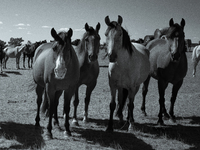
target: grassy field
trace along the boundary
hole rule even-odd
[[[4,70],[4,74],[0,74],[0,149],[58,149],[79,150],[85,149],[89,150],[96,149],[109,150],[113,149],[134,150],[142,150],[140,149],[150,150],[154,149],[161,150],[161,149],[166,150],[173,149],[177,150],[184,149],[200,149],[200,91],[199,87],[200,83],[200,67],[198,67],[196,79],[192,77],[191,53],[187,53],[188,61],[188,72],[183,84],[179,92],[175,106],[175,114],[177,117],[177,122],[173,123],[164,119],[166,126],[161,128],[156,126],[158,111],[159,109],[157,83],[155,79],[151,79],[146,104],[147,117],[142,116],[140,109],[142,101],[141,88],[136,96],[135,101],[134,115],[135,121],[135,129],[134,133],[128,133],[127,130],[128,126],[126,124],[122,129],[118,122],[118,118],[114,116],[114,133],[109,133],[105,132],[109,116],[110,93],[108,84],[107,71],[108,60],[101,60],[104,54],[101,50],[99,59],[100,63],[100,72],[97,85],[92,94],[89,109],[89,121],[87,124],[83,124],[81,120],[83,116],[85,86],[82,86],[80,90],[80,101],[78,109],[79,127],[75,127],[71,126],[72,136],[66,140],[63,136],[63,132],[53,130],[53,140],[45,141],[43,133],[46,129],[47,121],[48,119],[41,115],[41,129],[35,129],[36,103],[36,96],[35,91],[27,92],[29,85],[32,81],[32,71],[28,69],[15,70],[15,59],[9,59],[7,65],[8,69]],[[62,117],[63,95],[60,99],[59,109],[58,110],[60,125],[64,131],[64,121]],[[166,92],[166,106],[169,110],[171,91],[172,85],[169,85]],[[71,109],[70,116],[72,116],[73,108],[71,104]],[[127,114],[127,107],[124,112],[125,117]],[[22,68],[22,63],[19,64]]]

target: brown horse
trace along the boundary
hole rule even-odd
[[[57,113],[58,100],[64,90],[64,111],[66,112],[65,123],[65,130],[64,134],[66,137],[71,135],[71,132],[69,128],[69,115],[71,98],[73,95],[77,86],[80,74],[79,64],[78,59],[74,50],[71,44],[71,37],[73,32],[71,27],[68,32],[60,32],[59,34],[53,29],[51,30],[51,34],[55,41],[52,43],[48,43],[44,44],[37,48],[34,56],[33,73],[33,78],[36,84],[37,103],[38,109],[37,107],[36,126],[40,126],[39,122],[41,117],[39,116],[40,110],[40,104],[41,106],[43,92],[45,91],[45,96],[48,100],[49,106],[49,121],[47,127],[47,131],[46,135],[47,139],[52,139],[52,132],[51,134],[52,127],[52,116],[54,113],[54,120],[55,118],[54,125],[59,127],[58,117],[56,111]]]
[[[160,106],[160,110],[158,116],[159,117],[158,122],[159,126],[164,124],[162,117],[163,113],[167,118],[171,117],[172,120],[175,121],[174,110],[174,106],[178,91],[183,83],[183,79],[186,75],[187,71],[187,58],[185,53],[186,49],[185,42],[184,36],[185,38],[184,31],[185,21],[183,18],[180,25],[176,23],[175,25],[173,20],[172,18],[169,22],[170,27],[168,28],[167,29],[165,34],[162,39],[158,38],[148,43],[147,46],[150,52],[150,58],[149,56],[150,64],[150,74],[146,81],[144,82],[143,91],[143,101],[141,109],[146,116],[145,107],[146,96],[148,89],[149,82],[151,76],[157,80],[158,80],[159,102]],[[166,111],[165,104],[165,89],[167,88],[168,84],[169,83],[173,84],[172,94],[171,99],[171,104],[169,112],[169,115]]]
[[[139,89],[141,83],[145,81],[149,74],[150,67],[149,56],[148,58],[149,52],[144,45],[135,43],[131,44],[130,38],[126,30],[121,26],[122,22],[122,17],[118,15],[118,22],[114,21],[110,22],[108,15],[105,19],[105,22],[108,27],[106,33],[105,32],[109,61],[109,68],[108,72],[109,80],[109,84],[111,93],[110,112],[110,117],[107,129],[107,131],[113,131],[113,115],[116,105],[115,98],[116,100],[116,93],[118,89],[118,99],[120,107],[121,107],[119,112],[122,112],[122,102],[126,100],[126,98],[122,100],[122,89],[126,89],[129,100],[128,108],[129,130],[133,130],[133,125],[134,121],[133,117],[134,101],[135,96]],[[117,115],[122,119],[122,113]]]
[[[100,42],[100,37],[98,33],[100,28],[100,23],[97,24],[95,29],[92,27],[88,26],[87,22],[85,25],[85,29],[86,31],[83,36],[78,46],[74,47],[76,54],[77,54],[80,66],[80,77],[78,86],[75,93],[74,106],[74,112],[72,124],[78,125],[77,118],[77,109],[79,102],[79,97],[78,93],[79,87],[83,84],[87,86],[86,91],[85,103],[84,116],[83,121],[86,122],[87,122],[88,118],[88,108],[90,101],[91,94],[96,85],[97,81],[97,78],[99,74],[99,68],[98,57]]]

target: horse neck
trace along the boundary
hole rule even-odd
[[[79,60],[80,67],[84,65],[84,64],[88,64],[89,63],[88,58],[88,53],[86,49],[85,51],[85,40],[82,39],[78,46],[75,48],[77,56],[78,56],[78,60]]]

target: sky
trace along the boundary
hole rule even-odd
[[[128,31],[131,39],[135,39],[144,38],[145,35],[152,35],[157,28],[161,28],[169,26],[169,21],[172,17],[175,23],[180,23],[182,18],[184,18],[186,23],[184,30],[186,39],[191,39],[193,43],[198,43],[200,40],[200,21],[199,12],[200,0],[0,0],[0,40],[7,42],[9,41],[11,37],[16,38],[22,38],[25,44],[28,40],[34,42],[44,40],[52,40],[50,32],[53,27],[57,32],[64,30],[68,31],[69,28],[72,28],[73,32],[72,40],[80,39],[85,31],[84,29],[85,23],[95,28],[98,22],[102,25],[101,26],[99,33],[101,37],[101,43],[105,43],[105,36],[104,34],[107,28],[104,19],[108,15],[111,21],[117,21],[118,15],[122,16],[123,20],[122,26]]]

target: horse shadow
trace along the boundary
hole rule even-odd
[[[181,118],[183,117],[177,117],[177,121],[179,120],[188,119],[190,120],[189,124],[177,124],[169,125],[167,124],[163,126],[157,126],[157,124],[149,123],[139,123],[135,122],[134,125],[135,130],[138,131],[148,134],[154,135],[156,137],[167,137],[167,139],[176,140],[180,141],[186,144],[193,145],[192,149],[196,149],[200,148],[200,117],[198,116],[194,116],[190,117]],[[133,147],[125,147],[130,144],[130,146],[133,141],[132,142],[131,138],[135,140],[140,143],[141,149],[143,149],[147,147],[147,149],[151,149],[151,147],[138,139],[134,135],[134,134],[125,133],[119,132],[121,133],[114,131],[112,134],[114,135],[108,135],[110,134],[102,130],[103,133],[97,133],[101,131],[99,131],[87,130],[85,132],[89,131],[90,132],[94,132],[89,134],[94,134],[94,136],[90,136],[86,135],[89,133],[84,133],[84,131],[82,131],[83,136],[87,137],[95,137],[95,135],[101,134],[98,136],[102,137],[100,140],[103,140],[107,145],[108,147],[109,143],[105,141],[107,140],[110,141],[112,139],[116,141],[116,143],[119,142],[122,147],[122,149],[133,149]],[[124,125],[120,125],[118,120],[114,120],[113,124],[114,130],[123,131],[127,131],[128,127],[128,123],[124,123]],[[89,119],[89,122],[94,123],[99,126],[103,126],[107,127],[108,121],[108,120],[93,119]],[[130,143],[126,143],[126,140],[122,140],[128,138]],[[110,136],[111,139],[107,139],[106,136]],[[87,140],[91,140],[93,139],[89,139]],[[144,144],[143,146],[142,143]]]
[[[5,72],[1,72],[0,75],[2,77],[9,77]]]
[[[34,125],[28,124],[23,124],[12,122],[0,122],[0,137],[10,141],[10,140],[16,140],[17,142],[18,143],[10,144],[12,145],[8,148],[15,149],[41,149],[43,146],[44,148],[45,143],[42,136],[43,130],[42,128],[38,128],[36,129]],[[12,142],[8,142],[10,143]]]
[[[151,146],[140,139],[138,139],[135,135],[130,133],[116,132],[106,132],[102,130],[98,130],[90,128],[86,129],[80,128],[73,128],[73,132],[75,132],[81,136],[79,137],[86,139],[87,143],[94,144],[96,144],[97,143],[106,148],[111,147],[115,149],[122,149],[126,150],[133,149],[137,150],[138,149],[153,150],[153,148]],[[133,143],[138,143],[136,144]]]
[[[4,71],[4,73],[10,74],[21,75],[23,75],[18,71]]]

